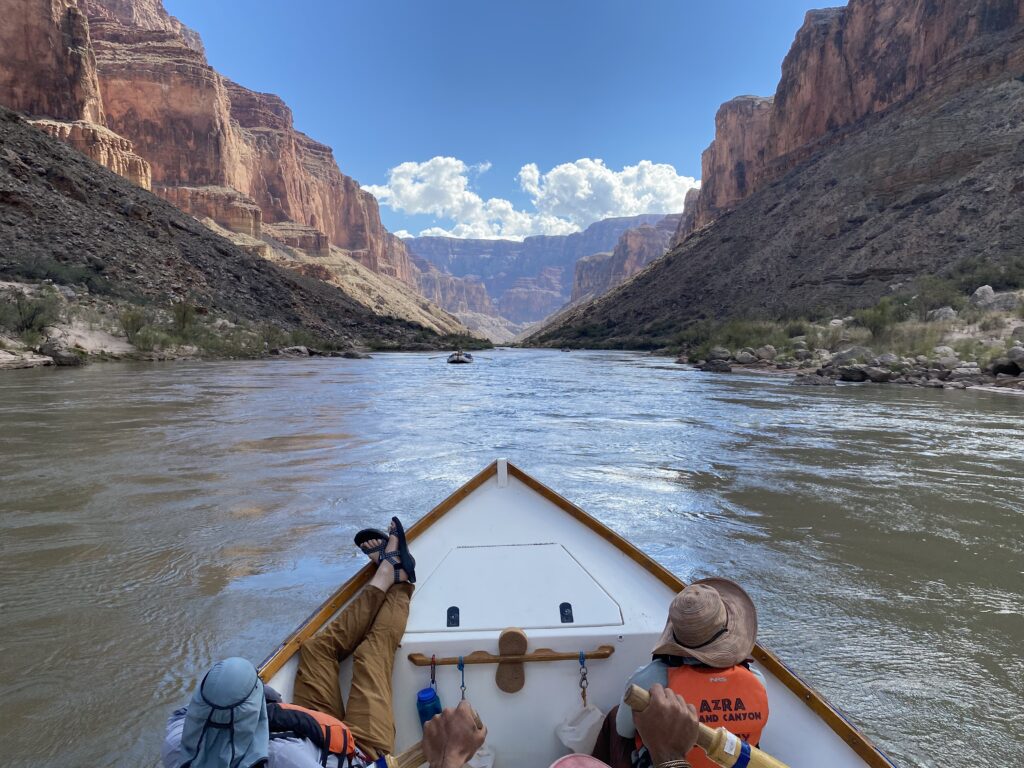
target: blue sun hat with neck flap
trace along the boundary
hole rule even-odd
[[[212,667],[195,690],[187,710],[181,741],[181,762],[177,768],[251,768],[265,764],[268,758],[269,740],[268,718],[263,684],[251,662],[243,658],[233,657],[219,662]]]

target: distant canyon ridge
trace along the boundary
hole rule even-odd
[[[28,116],[36,127],[65,142],[95,161],[188,213],[243,250],[307,277],[332,284],[377,314],[402,318],[441,334],[471,330],[503,342],[572,301],[595,296],[613,287],[666,251],[664,214],[598,222],[583,232],[570,236],[528,238],[523,242],[418,238],[403,242],[382,225],[377,200],[341,171],[330,148],[295,130],[291,109],[276,95],[255,92],[224,77],[208,64],[200,35],[169,15],[160,0],[0,0],[5,23],[0,30],[0,104]],[[643,234],[619,242],[630,228]],[[577,260],[591,258],[577,274]]]
[[[695,323],[733,318],[766,319],[845,313],[872,305],[897,292],[914,291],[922,280],[961,281],[1019,283],[1024,263],[1024,0],[851,0],[846,7],[809,11],[782,66],[782,76],[774,96],[742,96],[725,103],[717,113],[715,140],[702,156],[702,188],[690,192],[669,254],[615,290],[561,314],[531,340],[536,344],[644,347],[669,345]]]

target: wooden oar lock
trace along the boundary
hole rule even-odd
[[[722,727],[713,729],[703,723],[699,723],[697,744],[713,762],[725,768],[788,768],[785,764],[757,748],[750,745]],[[650,703],[650,693],[635,684],[628,687],[623,701],[635,712],[643,712]]]

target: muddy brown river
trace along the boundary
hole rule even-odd
[[[496,457],[507,457],[639,545],[684,579],[724,574],[746,585],[760,607],[761,639],[840,708],[902,766],[1013,766],[1024,762],[1024,398],[977,391],[954,392],[875,386],[799,389],[783,378],[714,375],[682,370],[665,360],[633,354],[495,350],[471,366],[449,366],[427,355],[380,355],[371,361],[332,360],[95,365],[85,369],[4,372],[0,380],[0,764],[7,766],[155,766],[167,713],[185,701],[194,677],[217,658],[238,654],[259,661],[361,562],[350,543],[355,530],[399,513],[411,522]]]

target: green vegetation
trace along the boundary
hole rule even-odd
[[[908,303],[911,311],[922,321],[927,319],[927,312],[947,306],[960,311],[967,305],[967,297],[954,281],[933,276],[927,276],[917,281]]]
[[[20,264],[12,265],[5,270],[5,275],[13,279],[35,282],[49,280],[57,284],[72,286],[77,285],[85,286],[92,293],[112,293],[112,287],[101,274],[103,267],[102,263],[95,267],[78,266],[65,264],[50,258],[37,257]]]
[[[51,290],[46,292],[40,291],[36,297],[27,296],[19,291],[6,297],[0,305],[0,327],[7,329],[19,335],[26,346],[35,347],[41,342],[44,329],[58,320],[60,316],[60,303]]]
[[[196,321],[196,306],[189,301],[183,300],[173,304],[171,310],[173,329],[176,335],[183,340],[189,340],[194,328]]]
[[[979,325],[980,330],[985,331],[994,331],[1003,329],[1006,326],[1007,322],[1001,315],[990,314],[983,318]]]
[[[1004,261],[996,262],[989,258],[979,255],[966,258],[954,266],[950,273],[949,281],[957,287],[962,294],[969,294],[981,285],[991,285],[995,291],[1016,290],[1024,288],[1024,253],[1019,253]]]
[[[147,315],[140,309],[135,307],[124,310],[119,317],[120,324],[129,342],[138,346],[136,342],[139,333],[149,322]]]
[[[891,297],[885,297],[878,304],[871,308],[855,311],[854,316],[858,323],[869,330],[873,339],[882,340],[889,334],[896,323],[906,320],[910,314],[910,309],[907,303]]]

